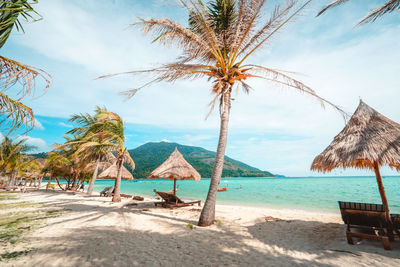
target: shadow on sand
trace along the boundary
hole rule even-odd
[[[197,227],[193,230],[186,227],[187,223],[196,224],[199,209],[192,209],[193,216],[182,217],[183,212],[177,210],[171,211],[156,207],[151,203],[138,203],[138,205],[112,206],[100,206],[77,203],[80,201],[59,200],[51,206],[73,211],[74,215],[48,222],[48,226],[80,225],[63,235],[52,237],[40,236],[38,242],[44,244],[37,250],[29,255],[28,263],[43,266],[235,266],[330,266],[339,264],[356,265],[361,257],[368,257],[373,265],[378,264],[380,258],[392,258],[394,262],[400,263],[400,241],[392,242],[393,251],[385,251],[379,242],[363,240],[359,245],[348,245],[345,238],[345,228],[344,224],[297,220],[287,221],[261,222],[246,226],[229,222],[208,228]],[[106,220],[111,216],[118,218],[118,225],[94,226],[89,223],[98,220]],[[142,227],[143,220],[137,220],[139,213],[145,221],[155,223],[154,229]],[[161,227],[165,231],[158,231]]]

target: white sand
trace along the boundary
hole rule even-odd
[[[21,256],[14,260],[0,262],[0,266],[247,266],[400,266],[400,241],[392,242],[392,251],[385,251],[380,242],[363,240],[358,245],[348,245],[345,236],[345,228],[338,214],[321,213],[308,211],[217,205],[217,218],[222,223],[205,228],[197,227],[193,230],[187,227],[188,222],[195,225],[200,213],[200,207],[195,206],[171,210],[153,206],[154,199],[147,199],[143,202],[128,200],[112,205],[110,198],[88,197],[81,193],[74,194],[57,191],[38,191],[20,195],[22,201],[42,202],[44,209],[66,209],[62,216],[48,219],[45,225],[32,231],[24,237],[24,242],[16,244],[16,249],[36,248],[26,256]],[[281,217],[282,221],[266,222],[265,216]],[[138,203],[138,206],[129,206],[130,203]]]

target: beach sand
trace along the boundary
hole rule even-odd
[[[23,236],[23,241],[15,244],[14,250],[33,249],[29,254],[17,258],[0,262],[0,266],[304,266],[400,266],[400,241],[392,242],[392,251],[385,251],[379,241],[362,240],[358,245],[348,245],[345,236],[345,228],[339,214],[283,209],[218,205],[216,218],[219,223],[207,228],[195,227],[191,229],[188,224],[196,225],[201,209],[197,206],[174,209],[155,208],[153,203],[155,199],[145,198],[144,202],[124,199],[121,203],[114,204],[110,202],[111,198],[89,197],[82,193],[70,193],[42,190],[19,195],[19,200],[43,204],[37,209],[56,210],[63,210],[60,216],[48,219],[42,226],[35,228]],[[280,218],[280,221],[265,221],[266,216]],[[0,216],[5,215],[0,210]]]

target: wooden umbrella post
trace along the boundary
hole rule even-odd
[[[173,192],[176,197],[176,180],[177,180],[175,177],[174,182],[174,188]]]
[[[378,186],[380,194],[382,201],[382,203],[385,207],[386,213],[385,211],[386,217],[386,221],[389,222],[390,222],[390,216],[388,203],[385,192],[382,180],[377,162],[374,162],[374,169],[376,176]]]

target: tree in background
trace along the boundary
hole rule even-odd
[[[7,136],[3,138],[0,144],[0,174],[6,175],[10,177],[9,181],[9,185],[14,187],[18,172],[23,172],[25,168],[32,167],[32,165],[26,153],[30,152],[36,149],[36,146],[31,146],[26,144],[27,139],[14,140],[14,141]]]
[[[134,171],[135,164],[125,146],[125,133],[124,124],[122,118],[118,114],[105,110],[99,113],[98,118],[99,122],[97,123],[102,127],[102,131],[94,135],[101,136],[105,140],[107,140],[111,146],[111,150],[115,158],[112,163],[117,165],[118,171],[117,177],[115,181],[114,194],[112,200],[114,202],[120,202],[121,200],[120,194],[121,180],[123,166],[126,162]]]
[[[98,119],[102,112],[108,111],[104,108],[97,107],[93,116],[89,114],[78,114],[72,115],[70,121],[79,125],[79,126],[69,131],[68,134],[78,134],[82,139],[74,141],[80,146],[76,152],[80,158],[82,157],[90,161],[95,161],[94,166],[93,173],[87,192],[90,195],[93,191],[94,184],[97,178],[100,166],[104,167],[108,166],[107,164],[113,158],[112,151],[114,144],[105,137],[103,123]]]

